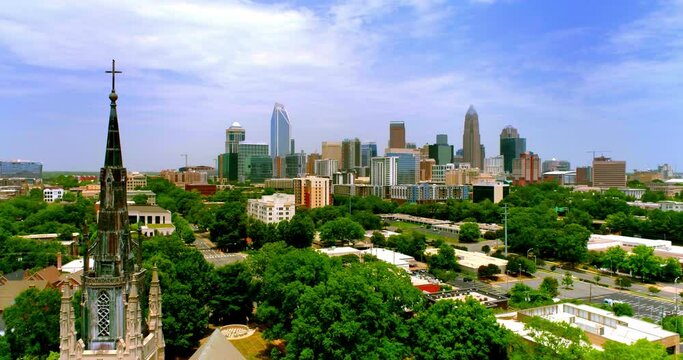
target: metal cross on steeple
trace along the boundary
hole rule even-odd
[[[112,92],[115,92],[115,75],[123,72],[115,70],[115,61],[113,58],[112,63],[112,70],[110,71],[105,71],[105,73],[111,73],[112,75]]]

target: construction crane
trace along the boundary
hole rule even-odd
[[[180,156],[185,158],[185,167],[188,167],[188,154],[180,154]]]
[[[592,153],[593,159],[597,158],[595,157],[596,153],[601,153],[601,156],[605,156],[602,154],[607,153],[612,151],[609,150],[590,150],[585,152],[590,153]]]

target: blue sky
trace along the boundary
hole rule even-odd
[[[626,160],[628,170],[652,168],[670,162],[678,172],[683,170],[679,147],[683,122],[683,1],[530,1],[516,0],[444,1],[410,0],[249,2],[245,1],[114,1],[23,1],[4,4],[0,11],[0,158],[43,161],[45,170],[97,170],[103,162],[110,80],[104,73],[113,57],[124,74],[116,81],[125,165],[131,170],[156,170],[183,166],[182,153],[187,153],[192,164],[209,164],[224,149],[225,129],[236,120],[245,127],[248,142],[266,142],[273,102],[283,103],[289,112],[298,150],[319,151],[321,142],[354,137],[387,145],[389,121],[405,120],[408,140],[417,144],[434,143],[436,133],[446,133],[456,148],[461,147],[464,116],[470,103],[478,109],[482,140],[489,156],[497,155],[500,130],[508,124],[518,128],[528,147],[543,159],[558,158],[571,160],[573,166],[589,164],[589,150],[602,150],[615,159]]]

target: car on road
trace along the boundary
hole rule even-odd
[[[625,302],[623,301],[616,300],[609,298],[607,298],[603,300],[603,303],[609,305],[609,306],[613,306],[616,304],[622,304]]]

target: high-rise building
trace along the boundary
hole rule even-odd
[[[444,165],[452,162],[454,153],[454,146],[447,143],[447,134],[438,134],[436,144],[428,145],[428,154],[429,158],[434,159],[437,165]]]
[[[401,185],[408,184],[415,184],[419,182],[420,170],[420,158],[419,152],[415,151],[407,150],[404,152],[397,152],[401,149],[394,149],[394,152],[390,152],[385,155],[388,157],[397,157],[397,184]]]
[[[514,159],[519,158],[520,154],[526,152],[526,139],[520,137],[517,129],[509,125],[502,130],[500,137],[500,155],[503,155],[504,159],[504,169],[506,173],[512,173]]]
[[[372,158],[378,156],[377,147],[376,143],[372,142],[361,144],[361,166],[365,167],[369,167]]]
[[[297,178],[293,179],[293,186],[296,204],[298,206],[303,206],[307,208],[317,208],[327,206],[331,204],[330,187],[330,179],[319,177],[310,176],[303,178]]]
[[[245,140],[245,129],[237,122],[233,122],[226,132],[225,153],[238,153],[239,149],[239,143]]]
[[[569,171],[571,167],[570,162],[565,160],[558,160],[554,158],[552,159],[543,161],[542,166],[542,171],[543,173],[553,171]]]
[[[538,182],[542,180],[540,169],[540,160],[538,155],[528,151],[521,154],[513,163],[513,170],[512,174],[515,184],[520,185],[524,185]]]
[[[264,143],[240,143],[239,146],[237,173],[238,181],[243,183],[250,180],[253,183],[262,183],[264,179],[272,177],[273,170],[272,169],[273,164],[272,159],[269,155],[269,146]],[[266,167],[270,169],[270,173],[264,178],[261,173]],[[265,166],[264,163],[266,157],[270,163],[270,166]]]
[[[275,102],[271,119],[270,148],[270,155],[273,160],[273,176],[278,177],[284,176],[285,170],[285,156],[290,153],[291,126],[289,117],[284,105]]]
[[[315,173],[315,162],[322,159],[321,154],[316,153],[312,153],[308,155],[306,165],[306,174],[309,175],[314,175]]]
[[[76,339],[75,318],[69,284],[64,287],[61,304],[60,321],[60,359],[68,360],[116,358],[129,360],[136,359],[163,359],[165,345],[162,331],[160,287],[156,266],[153,270],[149,296],[149,311],[146,328],[149,334],[144,334],[141,300],[138,292],[144,280],[145,270],[142,266],[141,247],[139,240],[132,238],[130,234],[126,189],[126,170],[123,165],[116,105],[118,97],[112,85],[109,122],[104,165],[100,172],[100,206],[95,241],[91,247],[87,239],[82,280],[82,328],[78,332],[82,339]],[[89,267],[90,259],[94,260],[94,268]]]
[[[290,150],[288,154],[295,154],[296,152],[295,143],[295,139],[291,138],[293,139],[290,139]]]
[[[390,131],[389,148],[406,148],[405,123],[402,121],[391,121],[390,124]]]
[[[342,143],[340,142],[322,141],[322,159],[332,159],[337,161],[337,167],[336,171],[340,169],[342,165]]]
[[[602,156],[593,159],[592,167],[593,171],[593,186],[603,188],[626,188],[626,165],[625,161],[616,161],[606,157]]]
[[[668,164],[664,163],[666,164],[659,165],[657,170],[659,171],[663,179],[669,179],[674,177],[674,170],[672,166]]]
[[[480,139],[478,114],[473,105],[470,105],[465,117],[463,140],[463,161],[469,163],[472,167],[483,168],[483,162],[482,149]]]
[[[314,169],[314,174],[315,176],[331,178],[336,171],[338,167],[337,160],[333,159],[322,159],[318,160],[315,160]]]
[[[294,178],[306,176],[306,168],[307,158],[305,152],[300,152],[302,153],[288,154],[285,158],[285,177],[290,178]]]
[[[397,185],[398,167],[398,157],[373,157],[371,160],[371,184],[381,186],[390,186]]]
[[[42,163],[37,162],[18,160],[12,161],[0,161],[0,179],[27,179],[38,180],[42,179]]]
[[[345,139],[342,143],[342,165],[341,169],[344,171],[355,171],[357,167],[361,167],[361,144],[359,138],[353,139]]]

